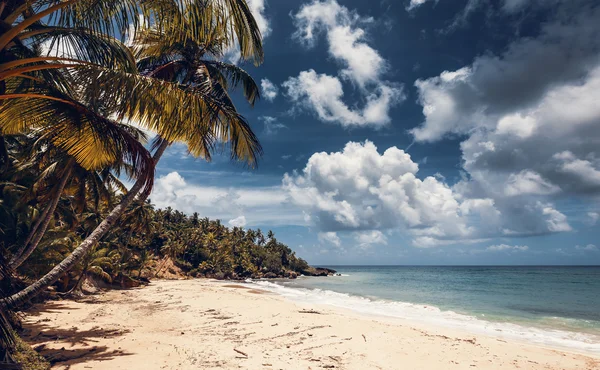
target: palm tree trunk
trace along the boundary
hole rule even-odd
[[[10,266],[14,266],[17,260],[21,256],[22,256],[30,242],[36,234],[38,230],[40,225],[45,218],[49,211],[51,207],[52,202],[45,207],[43,211],[38,217],[36,221],[23,244],[19,249],[13,256],[10,261]]]
[[[16,254],[10,263],[10,267],[15,270],[31,255],[38,245],[45,233],[59,201],[63,191],[70,177],[73,167],[73,161],[71,160],[68,165],[67,169],[63,176],[49,205],[36,224],[25,242],[23,247],[24,251],[19,254]]]
[[[144,179],[139,178],[127,194],[123,197],[121,201],[96,228],[70,255],[62,261],[43,277],[23,290],[6,299],[0,300],[0,305],[12,307],[17,307],[37,295],[49,286],[57,281],[63,274],[67,272],[80,262],[93,248],[97,243],[110,229],[118,220],[125,210],[135,198],[145,184]],[[153,157],[155,166],[169,144],[165,140],[156,151]]]

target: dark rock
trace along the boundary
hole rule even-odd
[[[271,279],[273,278],[277,278],[280,277],[276,274],[272,272],[269,272],[265,274],[264,273],[263,278]]]
[[[302,275],[303,274],[307,276],[331,276],[336,273],[336,271],[331,269],[318,267],[310,267],[302,271]]]
[[[113,280],[113,283],[117,283],[121,288],[129,288],[136,287],[140,286],[140,282],[131,278],[131,277],[121,274],[119,274],[116,279]]]

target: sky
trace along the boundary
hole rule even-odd
[[[240,93],[234,94],[239,111],[249,120],[265,151],[256,170],[231,161],[225,156],[215,156],[211,164],[189,156],[184,144],[171,145],[158,167],[156,184],[150,199],[157,205],[222,220],[225,225],[275,231],[277,238],[310,263],[318,265],[379,264],[411,265],[552,264],[600,264],[600,3],[594,0],[247,0],[262,31],[266,60],[260,67],[240,62],[261,87],[261,99],[253,108],[243,101]],[[237,63],[235,50],[231,49],[227,57]]]

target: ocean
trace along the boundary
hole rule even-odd
[[[532,342],[537,344],[586,352],[600,353],[600,266],[583,267],[529,266],[324,266],[336,269],[341,276],[327,277],[301,277],[295,280],[247,281],[296,301],[329,305],[352,310],[363,314],[405,319],[465,330],[473,333]]]

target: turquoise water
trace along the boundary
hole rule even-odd
[[[420,320],[490,334],[534,341],[538,343],[600,353],[600,267],[542,267],[530,266],[508,267],[464,266],[434,267],[426,266],[327,266],[337,270],[342,276],[322,278],[305,277],[295,280],[282,280],[275,283],[257,282],[265,287],[293,299],[314,303],[323,303],[355,310],[363,313]]]

